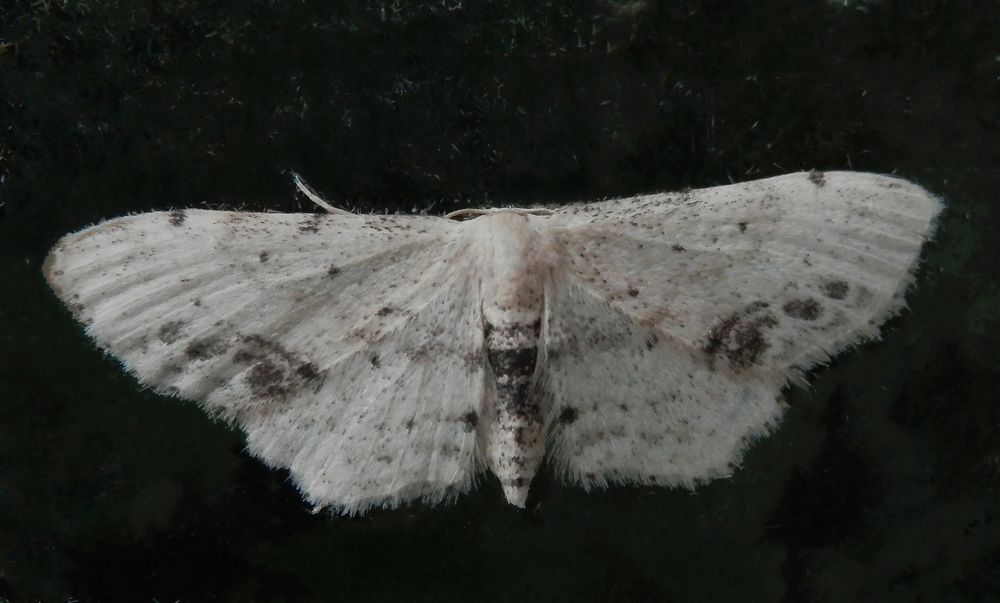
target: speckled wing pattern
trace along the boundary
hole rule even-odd
[[[258,213],[189,210],[132,215],[108,221],[63,238],[53,249],[44,268],[50,283],[101,347],[118,358],[143,383],[161,392],[199,401],[207,411],[236,423],[247,432],[249,450],[272,466],[288,467],[296,484],[313,504],[351,513],[413,499],[437,502],[471,488],[477,464],[472,418],[483,395],[483,363],[476,362],[478,311],[467,270],[450,269],[465,252],[450,234],[459,224],[438,218],[420,217]],[[461,330],[465,337],[438,338],[442,325]]]
[[[752,439],[772,429],[784,409],[778,395],[787,382],[852,344],[877,335],[879,325],[901,309],[924,241],[931,236],[942,204],[921,188],[900,179],[872,174],[811,172],[715,188],[541,209],[464,210],[464,223],[439,217],[254,213],[183,210],[126,216],[66,236],[53,248],[44,267],[49,283],[95,340],[148,387],[199,402],[209,412],[236,424],[247,433],[248,449],[271,466],[285,467],[310,503],[352,515],[413,500],[436,503],[468,490],[485,468],[495,473],[510,504],[525,506],[531,481],[545,458],[562,478],[589,488],[621,482],[692,486],[732,472]]]
[[[780,389],[789,381],[847,347],[877,335],[879,324],[904,307],[904,294],[911,283],[922,243],[931,236],[942,203],[919,187],[898,178],[853,172],[811,172],[707,189],[570,206],[556,210],[548,227],[571,263],[548,293],[544,329],[551,460],[562,477],[590,488],[614,482],[689,486],[731,473],[751,440],[769,431],[781,414]]]

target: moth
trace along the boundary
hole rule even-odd
[[[560,479],[590,489],[621,483],[691,487],[733,473],[750,442],[774,428],[784,409],[781,388],[844,349],[878,335],[879,325],[903,308],[923,243],[932,236],[942,202],[918,186],[897,178],[866,173],[813,171],[719,187],[544,208],[470,209],[441,217],[418,215],[361,215],[334,209],[303,189],[329,212],[312,214],[182,210],[131,215],[106,221],[62,238],[50,252],[43,269],[51,287],[101,348],[118,359],[139,382],[161,393],[196,401],[210,414],[236,424],[246,433],[248,451],[272,467],[284,467],[311,504],[351,515],[416,500],[434,504],[467,492],[487,470],[496,476],[508,503],[522,508],[543,458]]]

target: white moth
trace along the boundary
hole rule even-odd
[[[544,457],[561,479],[590,489],[614,483],[692,486],[733,472],[750,442],[773,428],[783,411],[780,391],[787,382],[852,344],[877,336],[879,325],[903,307],[923,242],[932,235],[942,203],[922,188],[894,177],[849,172],[809,172],[720,187],[572,205],[545,210],[507,209],[465,210],[444,218],[412,215],[298,214],[181,210],[125,216],[65,236],[52,250],[43,268],[50,285],[101,347],[119,359],[138,380],[159,392],[188,398],[246,431],[249,451],[271,466],[285,467],[312,504],[352,515],[417,499],[433,504],[467,491],[487,467],[498,477],[508,502],[521,507]]]

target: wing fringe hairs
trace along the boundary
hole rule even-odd
[[[942,203],[922,188],[894,177],[852,172],[809,172],[721,187],[540,209],[463,210],[447,216],[261,213],[185,210],[132,215],[110,220],[62,238],[49,254],[43,271],[52,288],[101,348],[118,359],[143,384],[163,393],[198,401],[206,411],[244,429],[248,450],[271,467],[285,467],[308,502],[348,515],[416,500],[435,504],[467,492],[487,470],[496,475],[509,503],[524,507],[532,479],[546,456],[560,478],[588,489],[623,483],[692,487],[734,471],[751,441],[773,430],[783,410],[781,388],[845,349],[878,335],[880,324],[905,307],[905,293],[913,285],[922,243],[933,235]]]

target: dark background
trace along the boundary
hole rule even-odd
[[[1000,4],[986,1],[775,1],[427,2],[3,0],[0,11],[0,601],[514,601],[996,601],[1000,594],[1000,287],[996,257],[1000,168]],[[122,213],[181,207],[313,211],[293,187],[287,170],[296,170],[331,201],[364,211],[450,210],[469,205],[551,203],[720,184],[812,168],[895,172],[943,196],[948,205],[906,313],[886,324],[884,342],[867,344],[813,373],[811,388],[789,390],[791,409],[777,434],[753,446],[740,472],[695,491],[626,487],[591,493],[539,477],[526,512],[508,507],[492,477],[452,506],[407,508],[350,519],[311,515],[282,471],[269,470],[243,452],[242,434],[208,419],[194,404],[152,395],[96,350],[44,283],[39,267],[49,247],[63,234]]]

